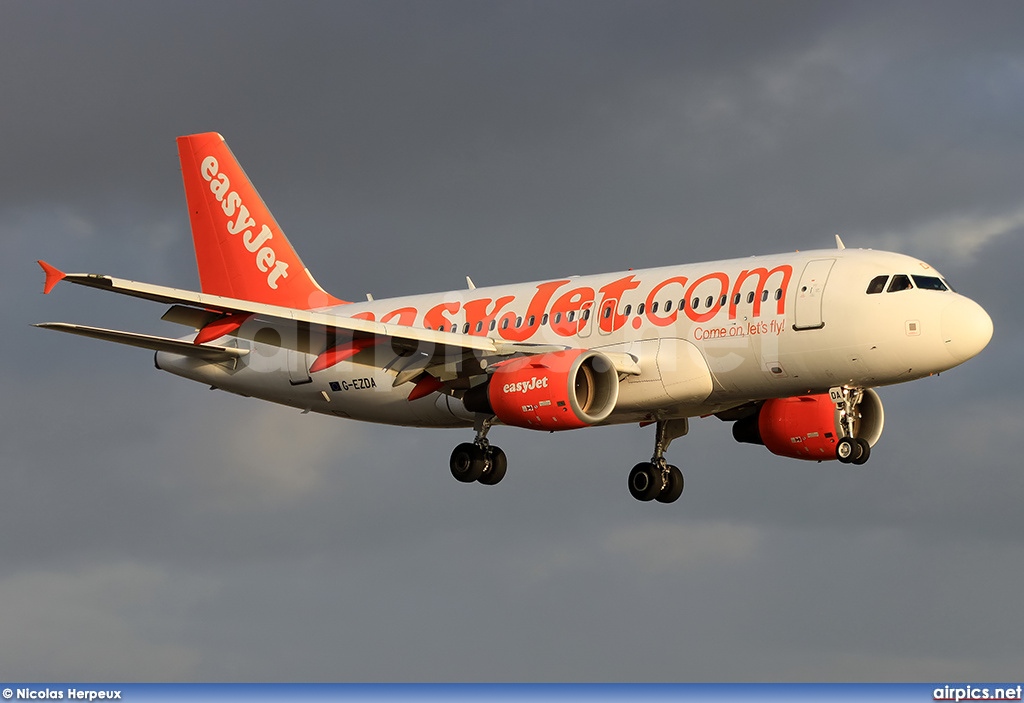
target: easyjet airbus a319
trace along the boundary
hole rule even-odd
[[[664,457],[671,441],[687,433],[689,418],[711,416],[733,423],[734,438],[795,459],[863,464],[883,431],[883,407],[874,388],[929,376],[959,365],[979,353],[992,338],[992,320],[978,304],[955,292],[940,274],[923,261],[897,253],[847,249],[836,236],[837,248],[479,288],[468,277],[466,290],[351,303],[331,296],[316,283],[220,135],[208,132],[177,139],[201,287],[200,293],[93,274],[66,274],[43,261],[47,294],[60,280],[169,305],[162,319],[191,329],[184,338],[161,337],[66,323],[43,323],[41,327],[154,350],[157,368],[230,392],[324,414],[393,425],[473,428],[476,437],[455,447],[449,467],[458,481],[496,485],[506,474],[506,454],[487,439],[492,425],[500,424],[538,431],[556,431],[623,423],[655,426],[653,456],[629,471],[628,489],[636,500],[672,503],[683,491],[683,474]]]

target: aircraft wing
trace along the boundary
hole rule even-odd
[[[64,273],[44,262],[39,261],[47,275],[46,293],[58,282],[63,281],[160,303],[190,307],[197,310],[225,314],[247,314],[355,333],[363,335],[395,338],[500,354],[496,340],[485,337],[443,332],[389,324],[309,310],[277,306],[139,282],[98,274]],[[503,341],[497,343],[507,347]]]
[[[56,284],[62,281],[170,305],[163,319],[189,325],[199,329],[234,316],[243,320],[252,315],[270,322],[296,325],[309,339],[309,332],[316,330],[328,338],[390,340],[392,347],[418,353],[414,363],[404,363],[395,383],[412,381],[432,360],[443,358],[452,359],[473,356],[482,360],[498,360],[515,355],[530,355],[569,349],[564,345],[516,343],[489,337],[438,331],[403,325],[389,324],[339,315],[335,313],[284,307],[127,280],[99,274],[65,273],[45,262],[39,261],[47,277],[44,292],[49,293]],[[208,358],[238,357],[241,350],[65,323],[42,323],[41,327],[152,349],[158,349]],[[632,355],[609,353],[609,357],[619,372],[634,375],[639,373],[639,367]],[[320,350],[300,349],[314,354]]]

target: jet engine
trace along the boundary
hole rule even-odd
[[[512,359],[496,365],[487,384],[470,389],[463,398],[464,405],[469,411],[492,413],[504,424],[547,431],[575,429],[595,424],[607,418],[614,408],[618,397],[618,374],[610,360],[598,351],[573,349]]]
[[[774,454],[792,458],[820,461],[837,458],[837,448],[843,435],[841,427],[841,406],[836,404],[828,394],[819,394],[766,400],[756,414],[736,421],[733,427],[733,434],[736,441],[764,445]],[[875,390],[867,389],[856,409],[857,418],[854,422],[854,439],[864,439],[869,447],[875,445],[882,432],[885,417],[881,401]]]

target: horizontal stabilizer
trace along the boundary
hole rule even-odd
[[[39,323],[34,326],[127,345],[158,351],[164,351],[203,359],[209,361],[229,361],[247,355],[249,350],[205,344],[197,345],[191,342],[155,336],[66,323]]]

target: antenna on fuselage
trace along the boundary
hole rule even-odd
[[[475,290],[476,286],[472,279],[467,274],[466,279],[467,286],[469,290]]]
[[[839,234],[835,234],[836,245],[838,250],[843,250],[846,248]]]

